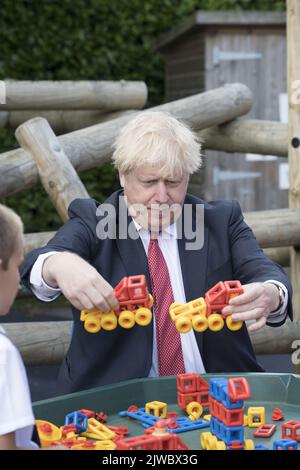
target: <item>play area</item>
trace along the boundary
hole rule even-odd
[[[225,450],[231,448],[235,450],[297,450],[300,442],[300,377],[287,374],[256,374],[215,376],[209,373],[201,376],[185,374],[176,378],[140,379],[81,392],[35,403],[34,409],[40,428],[39,432],[45,446],[50,446],[53,440],[55,444],[59,438],[72,448],[77,448],[81,445],[91,450],[141,450]],[[230,378],[233,382],[231,391],[236,400],[226,402],[230,396]],[[51,424],[55,424],[55,430],[51,429]],[[45,428],[45,420],[50,426]],[[80,442],[80,436],[86,439]],[[257,433],[261,427],[260,437]]]

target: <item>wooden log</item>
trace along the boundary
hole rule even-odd
[[[288,154],[290,182],[289,197],[289,208],[300,208],[300,69],[299,46],[300,14],[300,0],[288,0],[287,5],[287,40],[288,62],[288,95],[289,109],[288,116],[289,120],[288,125]],[[300,247],[291,247],[291,280],[294,288],[293,303],[294,309],[299,315],[294,318],[300,319]],[[300,365],[297,371],[300,374]]]
[[[243,84],[231,84],[212,90],[159,106],[151,109],[166,111],[183,120],[197,130],[220,124],[248,112],[252,103],[252,96],[250,90]],[[131,119],[133,115],[126,116],[60,136],[59,140],[64,152],[69,156],[72,164],[78,172],[99,166],[110,159],[112,151],[112,145],[122,127]],[[0,196],[12,194],[30,188],[38,182],[38,173],[36,165],[25,151],[21,149],[16,149],[0,155]]]
[[[245,213],[245,220],[253,230],[259,244],[262,248],[289,247],[292,243],[296,246],[300,246],[300,209],[280,209],[276,210],[251,212]],[[52,236],[54,236],[55,232],[40,232],[42,233],[25,234],[25,252],[27,253],[31,250],[45,245]]]
[[[65,223],[68,219],[68,208],[71,202],[76,198],[89,198],[88,193],[67,156],[62,149],[60,144],[49,124],[44,118],[35,118],[26,122],[17,128],[15,135],[20,145],[26,150],[30,152],[37,165],[41,181],[45,189],[53,203],[58,213]]]
[[[253,345],[256,354],[290,354],[293,350],[293,342],[299,340],[298,349],[300,345],[300,319],[292,321],[287,320],[285,324],[281,327],[277,328],[266,326],[260,330],[256,332],[250,334],[250,338]]]
[[[61,363],[68,349],[71,339],[72,325],[71,321],[38,322],[8,323],[4,325],[6,331],[8,335],[20,351],[26,365],[31,366],[52,365]],[[255,333],[251,333],[250,337],[256,354],[288,354],[293,351],[292,346],[294,341],[300,339],[300,320],[292,322],[288,321],[282,327],[278,328],[265,327],[261,330]],[[107,332],[108,336],[111,333]]]
[[[203,141],[204,148],[211,150],[218,150],[233,153],[253,153],[267,155],[271,155],[287,157],[288,149],[288,135],[287,124],[273,121],[252,120],[242,119],[236,119],[228,123],[206,129],[197,133]]]
[[[131,114],[137,110],[116,111],[110,112],[104,112],[97,110],[52,110],[47,111],[43,110],[30,110],[26,111],[4,111],[0,112],[0,128],[4,127],[15,130],[19,126],[25,122],[36,117],[42,117],[46,119],[55,133],[59,135],[70,132],[103,122],[106,122],[113,119]]]
[[[263,250],[268,257],[283,267],[288,267],[290,264],[290,248],[288,247],[278,247],[276,248],[267,248]]]
[[[147,87],[145,83],[141,81],[32,81],[5,80],[6,94],[6,104],[0,105],[0,110],[26,110],[30,109],[57,110],[80,110],[87,109],[110,110],[108,111],[134,108],[139,109],[145,106],[147,99]]]
[[[8,323],[4,325],[5,330],[7,334],[19,350],[26,365],[30,366],[53,365],[61,363],[68,349],[71,339],[72,321],[61,321],[59,322],[35,322],[13,323]]]
[[[263,248],[281,247],[296,246],[300,246],[300,209],[277,209],[276,210],[249,212],[245,214],[245,221],[253,230],[259,244]]]
[[[37,232],[39,233],[35,233],[25,234],[24,237],[25,244],[24,245],[24,252],[26,256],[30,251],[31,251],[42,246],[45,246],[52,237],[54,236],[55,232]]]

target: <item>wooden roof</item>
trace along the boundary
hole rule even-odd
[[[162,50],[168,47],[172,43],[177,40],[182,36],[200,27],[204,28],[210,26],[260,26],[264,27],[271,26],[286,26],[286,12],[242,11],[208,11],[196,10],[194,14],[177,25],[166,33],[162,34],[158,39],[155,49]]]

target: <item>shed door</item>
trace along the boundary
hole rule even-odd
[[[285,31],[277,29],[270,30],[249,28],[237,29],[226,28],[213,31],[208,29],[206,33],[205,66],[205,86],[207,90],[219,87],[227,83],[240,82],[245,84],[252,90],[254,98],[254,105],[247,118],[274,120],[279,120],[279,93],[286,93],[286,46]],[[205,166],[205,177],[204,190],[206,199],[238,199],[244,211],[271,209],[288,206],[288,189],[279,189],[279,173],[280,165],[287,162],[285,158],[267,159],[253,161],[253,157],[242,154],[227,154],[223,152],[206,151]],[[249,54],[261,55],[261,58],[249,58]],[[196,174],[191,182],[194,189],[197,178]],[[242,52],[245,58],[237,57]]]

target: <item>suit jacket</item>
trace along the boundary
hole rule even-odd
[[[184,203],[191,204],[194,210],[197,204],[204,204],[204,246],[198,250],[186,250],[185,239],[178,240],[178,246],[185,292],[187,301],[203,296],[205,291],[221,280],[239,279],[242,284],[273,279],[282,282],[289,291],[288,314],[292,316],[291,301],[292,292],[290,283],[282,268],[271,261],[259,247],[251,230],[244,221],[238,201],[216,201],[207,203],[188,194]],[[101,330],[96,334],[91,334],[85,331],[78,310],[73,308],[74,325],[71,343],[59,375],[59,392],[66,393],[135,378],[148,376],[152,364],[153,324],[143,327],[137,326],[128,330],[119,327],[109,332]],[[46,247],[35,250],[28,255],[21,269],[22,282],[28,287],[31,268],[40,254],[50,251],[72,251],[88,261],[114,287],[125,276],[145,273],[150,293],[151,287],[146,255],[141,239],[122,239],[118,237],[119,221],[117,213],[116,220],[116,238],[100,240],[96,233],[96,227],[104,217],[95,215],[99,203],[92,199],[77,199],[72,202],[69,208],[69,221],[61,227]],[[255,372],[263,370],[256,360],[245,324],[240,331],[232,332],[226,326],[219,332],[207,331],[195,334],[206,372]],[[120,189],[112,194],[105,203],[111,204],[118,209],[123,193]],[[127,213],[127,224],[132,220]],[[195,212],[193,212],[193,224],[195,221]]]

